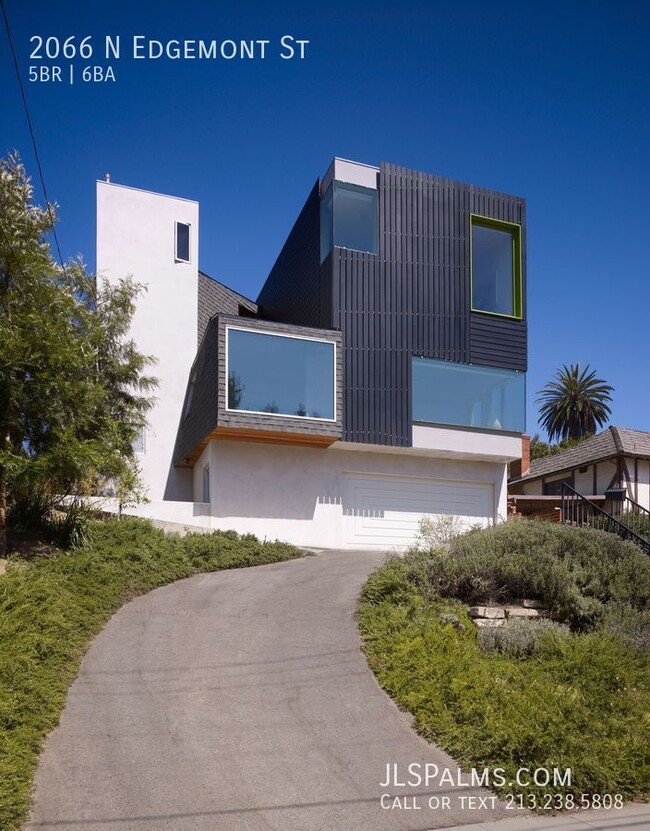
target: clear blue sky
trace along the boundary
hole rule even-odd
[[[529,432],[536,431],[535,393],[563,362],[589,363],[615,387],[612,424],[650,430],[650,275],[649,271],[650,5],[646,2],[487,3],[483,2],[323,2],[303,3],[146,2],[115,0],[107,4],[6,0],[50,196],[60,204],[59,238],[65,257],[81,253],[92,266],[94,258],[94,181],[109,170],[115,182],[196,199],[201,203],[201,269],[254,299],[314,181],[335,155],[375,164],[387,161],[524,196],[528,203]],[[270,39],[265,61],[134,60],[125,56],[113,62],[116,83],[70,84],[27,83],[28,66],[70,62],[30,60],[30,36],[89,35],[97,49],[107,35],[122,35],[123,43],[138,34],[155,39]],[[0,66],[0,152],[17,147],[36,180],[36,167],[3,31]],[[281,61],[277,41],[285,33],[310,41],[304,60]],[[78,74],[87,63],[108,64],[102,59],[74,60]]]

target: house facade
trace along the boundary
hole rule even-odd
[[[564,484],[595,502],[611,513],[618,513],[612,501],[631,500],[645,510],[650,510],[650,432],[612,426],[573,447],[552,455],[534,460],[510,480],[509,490],[515,502],[518,497],[547,497],[550,503],[552,497],[561,497]],[[525,505],[527,500],[519,500],[520,505]],[[524,448],[523,458],[528,453]]]
[[[158,398],[138,450],[150,502],[137,511],[167,521],[210,528],[228,528],[316,547],[401,548],[413,541],[421,516],[455,515],[468,524],[489,524],[507,515],[507,463],[520,457],[525,415],[525,372],[527,368],[525,206],[523,199],[385,163],[378,167],[337,159],[314,185],[255,303],[204,274],[197,268],[199,216],[197,203],[100,181],[97,186],[97,271],[112,281],[129,274],[149,287],[138,303],[132,331],[141,351],[157,356]]]

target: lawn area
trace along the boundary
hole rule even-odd
[[[124,519],[90,524],[90,542],[82,548],[65,551],[57,550],[45,557],[9,560],[6,574],[0,577],[0,830],[9,831],[20,828],[28,811],[33,774],[44,738],[57,723],[69,688],[91,639],[101,630],[109,617],[127,601],[152,589],[198,573],[277,562],[301,556],[300,549],[280,542],[261,542],[251,535],[240,536],[233,532],[168,536],[144,520]]]
[[[381,684],[400,706],[413,714],[417,731],[449,752],[465,768],[504,768],[506,782],[499,793],[547,794],[621,794],[624,799],[647,797],[650,790],[650,559],[636,547],[602,531],[575,529],[547,523],[517,521],[459,536],[443,547],[429,546],[394,559],[370,576],[363,590],[358,617],[364,648],[370,665]],[[512,603],[523,598],[542,601],[556,623],[519,621],[502,629],[477,630],[467,614],[469,604]],[[517,769],[522,768],[572,768],[571,785],[557,787],[509,787]]]

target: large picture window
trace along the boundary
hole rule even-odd
[[[483,217],[471,215],[471,260],[472,310],[521,319],[522,313],[520,226]]]
[[[525,431],[525,373],[487,367],[414,357],[412,364],[413,420],[452,425],[518,432]]]
[[[335,420],[335,344],[329,341],[232,328],[227,328],[227,409],[314,419]]]

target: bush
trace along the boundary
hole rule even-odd
[[[481,630],[480,635],[469,621],[466,605],[445,598],[426,603],[409,576],[409,569],[387,565],[391,577],[384,582],[376,573],[370,578],[375,589],[364,592],[358,616],[364,651],[380,683],[401,707],[413,714],[416,730],[451,754],[459,764],[468,768],[503,768],[508,783],[519,768],[572,768],[572,785],[552,790],[576,794],[611,793],[630,798],[647,795],[650,773],[647,750],[650,745],[648,656],[630,649],[624,641],[603,631],[575,634],[549,624],[530,646],[500,634],[502,650],[486,653],[478,642],[501,630]],[[547,793],[549,788],[504,786],[500,792]],[[381,599],[381,587],[388,589]]]
[[[650,772],[647,750],[650,740],[648,675],[650,671],[650,559],[635,546],[608,533],[523,520],[464,534],[444,546],[413,550],[400,562],[392,561],[369,577],[363,591],[358,617],[366,656],[380,683],[413,717],[422,736],[440,745],[466,767],[503,767],[510,781],[519,767],[572,768],[572,784],[557,792],[619,794],[630,798],[647,795]],[[469,619],[466,604],[515,601],[524,598],[540,600],[573,629],[555,622],[540,620],[509,620],[503,628],[476,629]],[[531,786],[524,794],[547,790]]]
[[[515,618],[507,621],[505,625],[501,627],[485,628],[478,630],[478,643],[484,652],[495,652],[515,658],[522,658],[529,657],[543,651],[547,652],[555,647],[559,647],[559,640],[568,636],[571,632],[567,626],[543,619],[519,619]]]
[[[435,549],[427,552],[413,551],[406,558],[412,565],[413,583],[425,578],[430,597],[453,597],[469,603],[512,602],[524,597],[542,601],[556,620],[568,623],[574,630],[587,630],[597,625],[605,618],[605,604],[616,601],[639,611],[647,608],[650,591],[650,559],[635,545],[603,531],[580,529],[538,521],[513,521],[480,531],[472,531],[451,541],[446,555]]]
[[[36,535],[45,541],[61,548],[71,548],[82,547],[90,542],[90,525],[95,513],[80,500],[76,499],[69,501],[61,497],[48,493],[46,489],[39,486],[26,485],[13,492],[11,504],[7,518],[7,524],[16,531]]]

